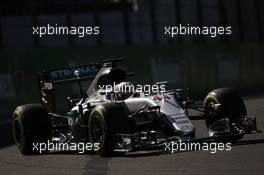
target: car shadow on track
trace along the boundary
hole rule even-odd
[[[168,154],[168,152],[163,150],[157,150],[153,151],[147,151],[141,152],[143,151],[132,152],[124,154],[122,154],[114,156],[115,157],[125,157],[130,158],[128,157],[132,158],[141,157],[145,157],[158,156],[164,154]]]
[[[155,149],[156,150],[139,151],[123,153],[117,153],[111,156],[111,158],[117,157],[132,158],[143,157],[160,156],[158,155],[172,154],[170,151],[167,151],[160,149],[159,150]],[[244,140],[238,141],[232,144],[232,146],[240,146],[249,145],[264,144],[264,139],[251,139],[249,140]],[[58,154],[63,155],[63,154],[68,155],[66,154],[75,155],[88,155],[92,156],[97,154],[93,151],[88,152],[80,153],[77,151],[55,151],[53,152],[46,153],[49,154],[54,155]],[[195,152],[195,150],[187,150],[185,151],[175,151],[173,154],[176,154],[188,152]]]
[[[111,157],[140,157],[155,156],[163,154],[167,154],[169,153],[168,151],[160,150],[154,150],[156,151],[150,150],[152,151],[140,151],[124,153],[119,153],[119,152],[112,155]],[[47,155],[57,155],[55,154],[64,155],[62,154],[69,155],[89,155],[93,156],[94,155],[98,155],[94,152],[90,152],[80,153],[77,151],[55,151],[51,152],[45,154]]]
[[[244,140],[238,141],[232,144],[232,146],[236,146],[249,145],[260,144],[264,144],[264,139],[252,139],[248,140]]]
[[[158,150],[160,151],[148,151],[141,153],[143,152],[133,152],[119,156],[115,156],[118,157],[141,157],[152,156],[156,156],[164,154],[176,154],[188,152],[195,152],[195,150],[178,151],[176,151],[173,153],[172,153],[168,151],[163,150]],[[240,146],[249,145],[264,144],[264,139],[251,139],[249,140],[244,140],[238,141],[232,144],[232,146]]]

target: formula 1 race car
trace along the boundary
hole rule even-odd
[[[124,80],[132,74],[115,65],[123,59],[111,59],[99,64],[94,64],[64,69],[60,69],[42,72],[38,73],[41,100],[41,104],[28,104],[19,106],[15,109],[12,121],[14,139],[21,153],[25,155],[30,154],[39,154],[39,152],[33,149],[34,143],[40,142],[81,143],[79,142],[97,144],[96,152],[102,156],[111,156],[118,152],[125,152],[150,148],[156,145],[159,145],[169,140],[188,140],[197,139],[195,136],[195,127],[191,120],[205,120],[208,131],[207,139],[211,139],[223,141],[235,141],[242,138],[244,134],[248,134],[257,132],[256,121],[255,117],[247,115],[246,107],[242,99],[233,89],[225,88],[217,89],[210,92],[205,98],[203,103],[196,102],[189,99],[184,93],[182,89],[166,90],[166,82],[160,82],[156,83],[156,91],[149,94],[134,89],[135,85]],[[55,112],[56,110],[54,85],[74,82],[78,83],[80,90],[80,97],[68,97],[67,102],[69,106],[69,110],[65,112]],[[82,81],[88,80],[92,81],[86,93],[82,93]],[[198,111],[200,113],[192,116],[190,110]]]

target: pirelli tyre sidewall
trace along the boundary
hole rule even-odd
[[[209,104],[221,104],[221,109],[218,114],[217,118],[208,118],[206,121],[207,126],[208,126],[217,120],[223,118],[228,117],[231,119],[239,119],[247,115],[246,107],[242,98],[234,89],[230,88],[221,88],[219,89],[214,90],[210,92],[209,92],[204,101],[204,106],[207,107],[211,105]],[[207,112],[205,109],[205,113],[207,113]]]
[[[91,113],[89,120],[88,127],[89,138],[90,142],[94,144],[98,144],[99,149],[94,151],[96,151],[100,156],[107,157],[112,156],[116,153],[114,153],[116,142],[115,134],[124,134],[129,132],[129,127],[127,115],[126,110],[125,110],[123,105],[118,103],[105,103],[105,104],[95,107]],[[99,131],[97,132],[99,133],[95,133],[95,130]],[[98,138],[101,137],[100,139]]]
[[[33,144],[42,143],[47,143],[47,141],[51,139],[52,132],[51,129],[51,119],[48,114],[44,107],[40,104],[30,104],[26,105],[18,106],[15,110],[13,115],[12,122],[13,137],[16,144],[20,152],[25,155],[38,154],[40,154],[39,150],[35,149],[33,149]],[[43,153],[47,152],[48,151],[44,151]]]

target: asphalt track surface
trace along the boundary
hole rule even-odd
[[[115,174],[135,175],[144,174],[156,175],[165,174],[173,174],[186,175],[190,174],[201,175],[207,174],[220,175],[233,174],[231,175],[256,174],[264,174],[264,134],[262,133],[247,136],[235,145],[232,145],[231,151],[223,151],[213,154],[208,151],[200,151],[178,152],[173,154],[162,151],[145,151],[130,153],[120,157],[104,158],[94,154],[79,154],[67,152],[68,153],[54,153],[38,156],[22,156],[12,142],[10,130],[10,123],[6,122],[0,122],[0,134],[1,138],[0,151],[0,174],[7,174],[73,174],[77,175],[81,174],[102,175],[106,174],[110,175]],[[259,129],[264,130],[264,96],[245,99],[249,115],[250,113],[257,117]],[[200,121],[195,123],[198,131],[198,135],[206,134],[204,122]]]

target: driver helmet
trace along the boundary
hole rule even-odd
[[[124,100],[134,95],[135,93],[135,89],[134,85],[130,82],[122,82],[120,83],[116,85],[115,84],[114,91],[115,89],[116,99],[119,101]]]

